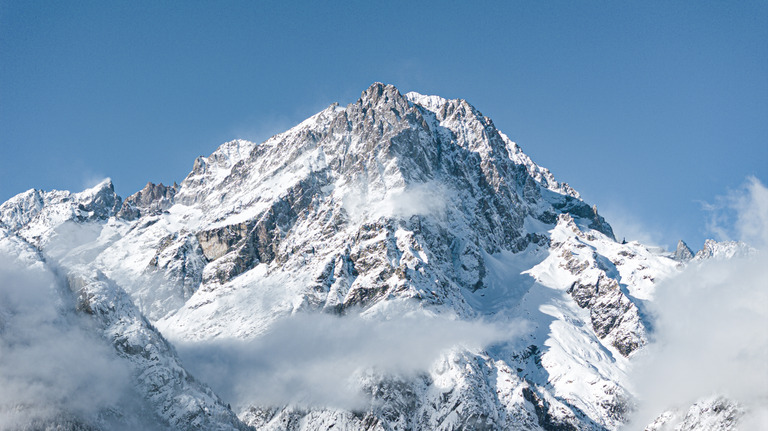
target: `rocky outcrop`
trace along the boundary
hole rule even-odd
[[[42,209],[46,203],[46,193],[40,190],[31,189],[13,197],[7,201],[0,205],[0,220],[5,228],[12,230],[16,230],[22,227],[31,221]]]
[[[614,234],[610,225],[606,222],[604,218],[598,214],[596,205],[591,207],[582,201],[569,196],[564,196],[561,201],[553,204],[554,208],[562,213],[566,213],[574,217],[581,218],[588,221],[588,227],[596,230],[615,240]]]
[[[599,338],[607,338],[610,342],[622,355],[627,356],[646,343],[644,327],[639,324],[640,320],[636,306],[622,293],[618,282],[601,274],[594,283],[583,284],[578,281],[573,283],[568,292],[581,307],[589,310],[592,327]]]
[[[74,195],[74,199],[78,212],[77,217],[78,221],[87,221],[95,219],[104,220],[116,214],[122,206],[122,200],[115,192],[113,184],[111,180],[106,180],[95,187]]]
[[[198,241],[196,236],[189,233],[177,233],[164,239],[153,257],[150,261],[146,272],[151,273],[160,272],[166,284],[172,289],[178,291],[178,296],[184,300],[189,299],[199,287],[202,281],[202,274],[205,266],[208,262]]]
[[[144,215],[149,215],[158,214],[169,209],[174,204],[174,198],[179,186],[175,183],[169,187],[159,184],[148,182],[143,189],[125,199],[117,217],[127,220],[134,220]]]
[[[106,179],[95,186],[78,193],[72,193],[68,191],[53,191],[47,192],[36,190],[29,190],[10,199],[0,206],[0,222],[12,231],[17,233],[26,240],[37,246],[41,246],[49,240],[55,229],[67,222],[81,223],[96,222],[103,222],[116,214],[122,206],[122,200],[115,192],[111,180]]]

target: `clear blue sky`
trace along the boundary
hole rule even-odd
[[[303,2],[213,1],[0,1],[0,202],[29,188],[78,190],[108,175],[123,198],[141,188],[148,181],[170,183],[184,179],[196,156],[210,154],[220,143],[237,137],[260,141],[291,126],[333,102],[352,103],[374,80],[395,84],[400,90],[467,99],[524,149],[535,161],[578,189],[589,203],[596,203],[621,234],[631,238],[638,230],[664,246],[683,238],[698,249],[706,236],[706,215],[700,204],[739,186],[749,174],[768,184],[768,1],[508,2]]]

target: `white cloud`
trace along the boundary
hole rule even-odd
[[[369,190],[368,186],[354,185],[348,186],[347,192],[342,199],[344,208],[353,220],[359,220],[366,216],[370,219],[376,219],[380,217],[408,218],[415,215],[440,215],[445,212],[448,199],[445,187],[436,182],[428,182],[407,186],[409,187],[387,190]]]
[[[71,312],[66,311],[69,306],[54,275],[40,266],[26,266],[15,261],[13,256],[0,254],[0,429],[13,429],[22,428],[33,420],[45,420],[62,414],[91,420],[103,409],[117,406],[129,389],[128,369],[111,348],[88,329],[88,322]]]
[[[210,384],[224,398],[240,409],[252,404],[277,406],[290,404],[351,409],[364,407],[368,400],[360,391],[359,374],[371,370],[388,375],[409,376],[426,371],[446,350],[457,347],[477,350],[497,341],[509,339],[520,333],[521,324],[505,327],[477,322],[470,322],[410,313],[386,319],[364,318],[359,315],[337,316],[325,314],[299,314],[288,317],[274,325],[269,332],[253,340],[219,340],[211,342],[176,344],[185,365],[197,376]]]
[[[640,398],[640,406],[634,424],[645,425],[663,411],[672,408],[687,408],[698,399],[715,394],[722,394],[740,401],[750,412],[743,423],[761,423],[766,426],[768,391],[768,260],[768,252],[764,249],[755,255],[727,260],[709,260],[690,265],[676,277],[659,284],[651,310],[655,318],[654,341],[638,360],[634,379]],[[765,247],[768,242],[768,189],[752,177],[743,189],[719,200],[719,215],[726,209],[731,212],[717,222],[717,229],[731,234],[758,247]],[[730,220],[734,225],[726,227],[721,220]]]
[[[745,187],[746,192],[739,193],[732,197],[732,206],[737,210],[737,231],[741,240],[765,251],[768,247],[768,189],[756,177],[750,177]]]

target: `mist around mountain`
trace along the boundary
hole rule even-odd
[[[763,329],[768,321],[768,260],[765,252],[768,240],[768,189],[754,178],[749,178],[742,189],[720,198],[729,212],[719,219],[731,218],[732,224],[720,224],[718,230],[729,238],[739,239],[719,242],[709,240],[690,262],[679,274],[660,283],[651,310],[656,327],[654,341],[637,359],[633,374],[640,400],[633,424],[645,424],[661,410],[666,408],[669,422],[683,424],[680,428],[666,427],[651,429],[762,429],[768,424],[768,360],[768,337]]]
[[[717,217],[710,228],[721,236],[695,253],[682,241],[673,252],[635,242],[617,241],[610,225],[576,190],[533,161],[467,101],[399,92],[394,86],[375,83],[345,108],[336,104],[260,144],[237,139],[194,161],[192,172],[178,185],[151,184],[123,200],[108,179],[82,192],[28,190],[0,206],[0,429],[312,429],[389,430],[425,429],[618,430],[756,429],[767,424],[768,308],[765,247],[768,243],[768,190],[755,179],[721,202],[731,220]]]

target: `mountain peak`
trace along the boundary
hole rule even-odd
[[[626,361],[648,341],[641,300],[652,300],[655,280],[672,272],[680,263],[636,243],[618,244],[608,223],[567,184],[558,182],[466,100],[401,92],[394,86],[376,82],[360,94],[360,99],[341,108],[336,104],[259,144],[239,139],[224,143],[208,157],[200,157],[180,186],[150,183],[121,203],[109,179],[81,193],[29,191],[0,205],[0,252],[28,243],[38,260],[66,276],[63,293],[73,294],[72,309],[95,321],[93,326],[130,365],[137,392],[172,429],[245,429],[240,420],[257,429],[282,429],[289,419],[305,428],[365,429],[377,421],[382,429],[546,429],[618,429],[632,400],[624,373]],[[297,410],[293,398],[266,399],[254,392],[233,401],[240,416],[183,368],[170,343],[201,341],[206,349],[219,349],[213,341],[247,341],[276,335],[282,343],[297,341],[308,345],[307,355],[288,348],[289,357],[312,357],[318,345],[308,328],[336,313],[330,326],[317,329],[357,344],[365,337],[375,340],[376,352],[394,352],[379,363],[398,362],[399,351],[424,342],[419,339],[380,349],[380,331],[348,335],[347,323],[366,331],[387,320],[404,324],[391,338],[401,340],[423,328],[428,340],[453,331],[435,318],[473,325],[466,336],[476,340],[481,319],[500,324],[488,329],[497,348],[464,348],[459,338],[434,346],[435,354],[401,379],[375,364],[352,357],[353,370],[341,370],[339,381],[354,391],[354,410],[313,401]],[[721,255],[739,245],[705,243],[709,255]],[[290,367],[326,377],[325,367]],[[690,260],[691,250],[681,241],[676,255]],[[242,382],[253,388],[266,387],[255,380]],[[78,238],[71,249],[64,245],[70,236]],[[0,324],[8,316],[0,302]],[[441,327],[421,322],[421,314]],[[226,367],[244,363],[224,360]],[[352,412],[368,409],[364,418]]]
[[[115,192],[113,184],[110,178],[105,178],[96,185],[72,196],[79,202],[78,208],[82,210],[92,212],[98,217],[105,218],[115,214],[120,208],[122,204],[122,200]]]
[[[675,260],[683,262],[692,259],[694,256],[694,254],[687,244],[681,239],[678,243],[676,250],[673,257]]]
[[[111,178],[107,177],[100,181],[95,185],[80,192],[81,194],[94,193],[98,193],[104,190],[114,190],[113,182],[112,182]]]
[[[361,93],[361,98],[367,98],[381,96],[386,93],[395,94],[400,94],[398,89],[394,85],[390,84],[385,84],[381,82],[374,82],[365,90]]]
[[[386,108],[393,108],[398,111],[402,112],[406,110],[409,104],[407,99],[399,91],[394,85],[377,82],[361,93],[361,97],[357,102],[365,108],[371,108],[379,106]]]

